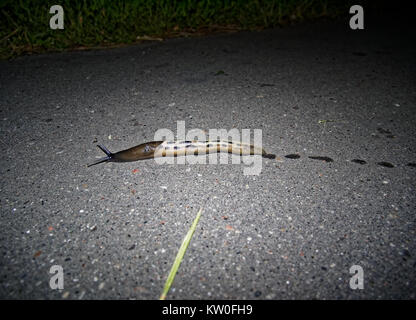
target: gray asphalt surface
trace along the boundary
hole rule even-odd
[[[118,49],[27,56],[0,63],[0,86],[1,174],[0,297],[8,299],[158,299],[182,240],[201,205],[205,210],[167,298],[178,299],[416,299],[415,195],[416,168],[406,164],[415,162],[416,78],[414,28],[400,23],[367,22],[365,31],[350,31],[347,21],[309,23],[286,28],[146,43]],[[87,164],[104,155],[95,145],[100,142],[114,152],[152,140],[157,129],[166,128],[176,132],[177,120],[185,120],[187,129],[262,129],[264,149],[279,156],[276,160],[264,159],[261,175],[245,177],[242,165],[158,165],[152,160],[122,164],[112,163],[86,168]],[[61,264],[64,271],[64,289],[60,291],[49,288],[50,267]],[[349,269],[354,265],[362,266],[364,273],[364,290],[351,290]],[[331,163],[309,159],[308,156],[326,156],[334,159]],[[294,153],[301,155],[300,159],[288,159],[283,156]],[[393,168],[377,165],[381,160],[393,164]],[[368,164],[352,163],[352,159],[364,159]],[[318,120],[337,120],[324,123]]]

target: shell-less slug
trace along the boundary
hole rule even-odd
[[[254,145],[228,141],[224,140],[217,140],[213,141],[155,141],[144,143],[134,147],[114,153],[111,153],[108,149],[101,145],[97,145],[106,155],[106,157],[99,159],[87,167],[106,162],[128,162],[153,158],[160,157],[175,157],[179,156],[217,153],[221,152],[242,155],[260,155],[266,158],[273,159],[277,156],[276,155],[267,153],[263,148]]]

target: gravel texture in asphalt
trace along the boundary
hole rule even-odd
[[[0,63],[0,143],[1,147],[0,218],[0,297],[8,299],[158,299],[178,249],[199,208],[205,209],[168,296],[172,299],[416,299],[415,190],[416,167],[415,141],[416,65],[415,28],[409,25],[368,20],[363,31],[349,30],[348,21],[308,23],[285,28],[146,43],[118,49],[27,56]],[[157,129],[166,128],[177,133],[177,121],[185,121],[186,129],[262,130],[262,145],[268,151],[277,155],[276,159],[263,159],[260,175],[244,175],[245,164],[158,165],[154,160],[85,166],[104,155],[95,145],[99,142],[114,152],[153,140]],[[50,268],[55,265],[63,266],[64,290],[50,289]],[[364,273],[364,289],[350,288],[350,267],[359,265]]]

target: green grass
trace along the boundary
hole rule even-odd
[[[197,214],[197,215],[187,234],[183,240],[182,244],[178,251],[177,255],[172,266],[169,274],[166,281],[164,288],[160,297],[160,300],[165,300],[168,292],[173,282],[178,269],[181,263],[188,246],[194,233],[202,212],[202,207]]]
[[[27,53],[64,50],[83,47],[112,46],[137,42],[137,36],[167,37],[188,35],[199,31],[208,32],[214,28],[252,29],[272,27],[306,19],[333,16],[348,12],[347,1],[323,0],[184,0],[129,0],[71,0],[50,1],[40,0],[1,0],[0,5],[0,58],[8,58]],[[52,16],[49,12],[50,6],[60,3],[64,10],[64,30],[50,30],[48,21]]]

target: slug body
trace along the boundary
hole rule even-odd
[[[101,145],[97,145],[106,155],[106,157],[102,158],[91,164],[87,167],[105,162],[126,162],[135,161],[160,157],[173,157],[189,155],[197,155],[202,154],[217,153],[221,152],[242,155],[260,155],[266,158],[274,159],[276,156],[273,154],[268,154],[263,148],[249,144],[220,140],[213,141],[155,141],[146,143],[115,153],[111,153],[108,149]]]

